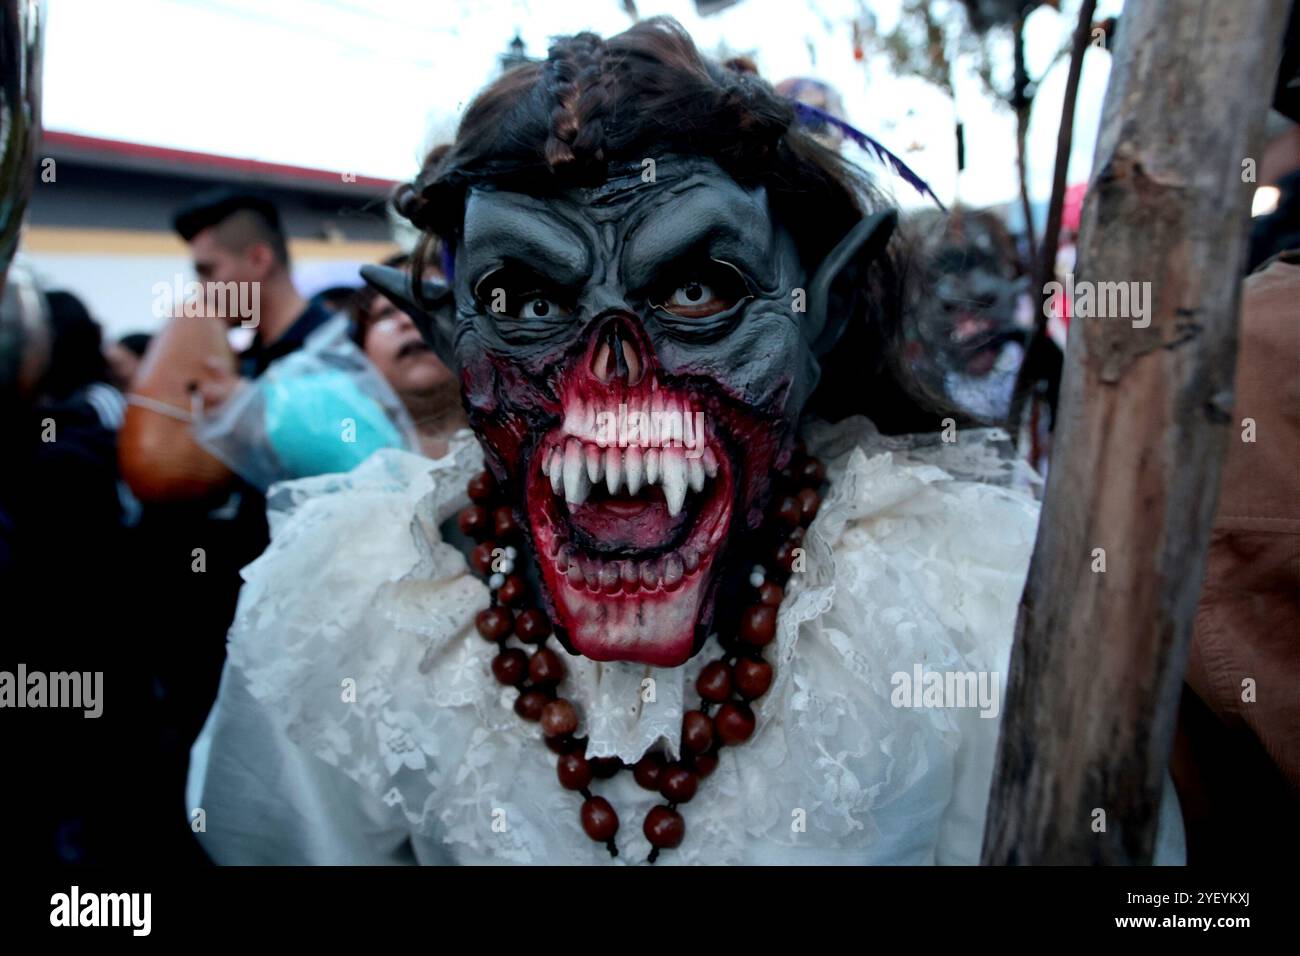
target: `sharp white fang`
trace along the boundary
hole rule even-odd
[[[584,503],[590,490],[590,484],[583,466],[582,444],[576,439],[570,439],[565,452],[563,462],[563,473],[564,495],[566,503],[576,506]]]
[[[563,483],[562,454],[558,448],[553,448],[549,456],[549,461],[548,474],[550,481],[553,494],[557,495],[560,493]]]
[[[622,451],[615,446],[606,450],[605,455],[605,477],[607,489],[610,495],[617,495],[622,475]]]
[[[584,450],[585,454],[587,475],[589,480],[593,485],[599,483],[602,477],[602,454],[600,449],[593,445],[587,445]]]
[[[660,469],[660,453],[658,449],[652,448],[647,451],[644,456],[645,470],[645,479],[647,484],[652,485],[657,483],[659,479]]]
[[[718,463],[715,455],[711,449],[706,448],[701,459],[703,463],[704,470],[707,477],[712,478],[716,477],[718,470]]]
[[[686,460],[688,483],[692,491],[698,493],[702,491],[705,483],[705,474],[704,467],[699,458],[692,458]]]
[[[685,500],[687,488],[686,463],[682,451],[678,449],[665,449],[662,456],[661,466],[662,470],[661,482],[670,515],[676,517],[681,511]]]
[[[642,486],[644,477],[643,470],[642,454],[639,446],[630,446],[626,450],[623,462],[626,473],[626,484],[629,495],[635,496]]]

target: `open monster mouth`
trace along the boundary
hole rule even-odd
[[[564,423],[541,438],[528,464],[527,506],[542,574],[574,650],[594,660],[631,660],[658,666],[677,666],[692,653],[696,625],[721,542],[729,535],[735,487],[728,457],[706,429],[689,396],[661,390],[653,383],[641,399],[610,405],[576,399],[565,403]],[[629,419],[643,424],[627,441],[622,423]],[[618,421],[618,428],[601,427]]]

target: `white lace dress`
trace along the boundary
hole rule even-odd
[[[441,540],[437,526],[465,505],[465,482],[482,467],[479,447],[467,431],[435,463],[402,451],[382,451],[352,472],[280,484],[270,493],[273,545],[248,569],[217,702],[193,750],[188,796],[204,847],[218,863],[628,864],[644,862],[650,849],[640,823],[659,799],[622,773],[591,788],[611,801],[621,818],[616,861],[580,829],[580,795],[563,789],[538,727],[513,713],[514,691],[498,686],[489,670],[493,650],[472,625],[489,596],[458,550]],[[920,864],[977,862],[999,722],[974,707],[896,707],[894,674],[937,671],[993,673],[1002,691],[1014,620],[1039,513],[1031,480],[1000,456],[998,431],[969,431],[952,444],[928,437],[886,439],[862,418],[809,429],[807,444],[827,465],[831,489],[805,540],[807,567],[791,579],[766,658],[776,666],[772,689],[756,703],[757,729],[746,745],[723,749],[717,769],[685,806],[686,839],[655,864]],[[618,756],[631,763],[660,743],[675,753],[683,710],[697,706],[694,677],[718,652],[714,640],[678,669],[592,662],[563,653],[569,673],[559,691],[578,706],[590,756]]]

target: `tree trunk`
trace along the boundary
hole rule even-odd
[[[1223,455],[1229,437],[1237,317],[1251,190],[1242,180],[1242,161],[1258,146],[1278,58],[1285,0],[1229,4],[1214,0],[1129,3],[1121,25],[1083,222],[1057,440],[1038,536],[1017,623],[983,851],[984,863],[1149,863]],[[1145,283],[1145,308],[1115,299],[1107,317],[1089,317],[1082,298],[1085,283]]]
[[[1011,104],[1016,115],[1017,125],[1017,161],[1021,204],[1024,217],[1027,242],[1026,270],[1029,275],[1034,275],[1036,270],[1037,241],[1028,188],[1026,141],[1032,101],[1028,94],[1029,80],[1026,69],[1024,50],[1024,16],[1018,16],[1014,25],[1014,78]]]

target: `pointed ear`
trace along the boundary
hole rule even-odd
[[[424,339],[448,368],[457,369],[454,353],[454,303],[450,287],[440,282],[426,279],[422,282],[421,296],[427,307],[417,302],[411,273],[387,266],[367,265],[361,268],[361,274],[367,283],[392,302],[412,319]]]
[[[889,209],[871,215],[857,224],[825,258],[814,276],[809,288],[808,309],[810,326],[818,331],[812,347],[815,355],[821,357],[835,345],[846,327],[849,317],[847,308],[837,308],[837,297],[834,293],[837,280],[852,282],[860,280],[872,262],[886,247],[898,222],[897,210]]]

